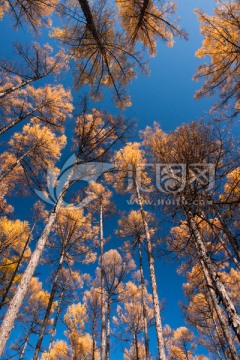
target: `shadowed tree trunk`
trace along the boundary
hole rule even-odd
[[[29,340],[32,332],[32,329],[33,323],[32,323],[27,334],[26,338],[24,342],[24,345],[20,354],[19,360],[22,360],[25,354],[28,343]]]

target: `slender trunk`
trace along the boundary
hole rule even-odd
[[[61,304],[63,299],[64,291],[62,291],[60,295],[60,296],[57,307],[56,315],[54,321],[53,328],[51,334],[50,342],[49,343],[47,355],[46,360],[50,359],[49,358],[49,355],[51,350],[55,335],[56,335],[56,329],[58,320],[60,315],[61,309]]]
[[[221,302],[227,314],[229,324],[232,328],[240,342],[240,318],[233,303],[228,294],[224,286],[220,280],[213,264],[207,253],[206,248],[204,244],[196,223],[192,214],[189,210],[186,214],[190,229],[193,231],[194,239],[194,244],[200,260],[202,268],[204,273],[205,279],[208,278],[208,282],[207,283],[210,288],[211,293],[215,293],[215,296],[219,296]]]
[[[101,203],[100,208],[100,258],[101,278],[101,323],[102,321],[101,328],[101,360],[105,360],[106,358],[106,298],[105,294],[104,277],[103,263],[104,245],[103,224],[103,207]]]
[[[28,237],[28,238],[24,246],[21,254],[18,260],[17,265],[13,273],[6,289],[5,288],[5,293],[3,294],[0,306],[0,310],[4,305],[5,301],[12,286],[16,275],[17,275],[18,270],[21,264],[22,260],[24,256],[24,254],[29,243],[35,226],[35,223],[32,228],[31,233]]]
[[[35,351],[33,358],[33,360],[37,360],[41,349],[41,346],[46,329],[51,311],[58,285],[58,280],[62,267],[62,266],[64,259],[64,254],[61,254],[58,267],[53,282],[50,296],[45,314],[38,339],[36,346]]]
[[[146,297],[145,299],[146,289],[144,277],[143,268],[142,252],[140,240],[138,240],[138,244],[139,260],[140,267],[141,285],[141,293],[143,310],[143,314],[144,330],[145,349],[146,355],[146,360],[150,360],[149,347],[149,342],[148,327],[147,314]]]
[[[0,135],[1,135],[6,132],[10,129],[16,125],[21,122],[29,116],[33,115],[36,110],[37,112],[38,108],[34,108],[34,109],[27,113],[23,115],[18,117],[18,118],[7,125],[0,129]]]
[[[22,81],[21,84],[14,86],[11,87],[7,89],[0,93],[0,99],[15,91],[20,89],[25,86],[40,79],[41,79],[47,75],[48,74],[42,74],[44,75],[37,76],[32,78],[28,80]]]
[[[87,0],[78,0],[85,18],[87,23],[87,26],[89,30],[92,34],[94,38],[98,45],[99,49],[103,50],[103,48],[101,40],[99,37],[99,33],[95,25],[95,23],[92,14],[91,9]]]
[[[205,265],[203,260],[200,257],[200,264],[203,272],[207,287],[208,292],[214,308],[216,312],[218,319],[222,329],[226,342],[228,345],[231,355],[231,360],[235,360],[239,359],[236,348],[235,347],[233,338],[231,333],[224,313],[218,302],[216,294],[213,288],[213,284]],[[225,351],[224,349],[224,353],[225,355]]]
[[[228,357],[226,353],[226,348],[225,343],[226,345],[227,340],[222,337],[224,337],[223,335],[224,334],[223,329],[221,325],[221,318],[220,320],[218,314],[219,310],[218,308],[216,312],[216,307],[215,305],[217,304],[219,306],[216,300],[216,296],[215,295],[213,300],[209,290],[210,289],[205,289],[207,290],[206,294],[206,298],[211,315],[214,326],[214,331],[215,329],[219,342],[219,343],[223,352],[225,359],[229,358]],[[217,344],[216,345],[214,339],[211,335],[211,338],[215,346],[215,350],[217,353],[220,360],[222,357],[220,355]],[[215,320],[214,310],[217,314],[217,317],[219,321],[221,327],[222,335],[221,333],[219,327],[219,325]],[[227,324],[226,319],[224,314],[222,314],[224,316],[225,324]],[[222,312],[222,310],[220,308],[221,314]],[[232,339],[230,332],[229,333]]]
[[[33,323],[32,323],[27,334],[27,336],[24,342],[24,346],[23,347],[20,354],[19,360],[22,360],[25,354],[29,339],[30,339],[30,336],[32,332],[32,327]]]
[[[134,342],[136,354],[136,360],[140,360],[139,353],[138,342],[137,333],[134,333],[133,336],[134,338]]]
[[[108,297],[107,306],[107,319],[106,336],[106,360],[109,360],[110,358],[110,323],[111,307],[111,299],[112,298]]]
[[[0,357],[4,350],[12,329],[13,329],[15,320],[17,316],[23,301],[24,297],[26,294],[31,280],[38,264],[48,238],[54,223],[56,219],[57,214],[62,205],[64,196],[69,186],[70,181],[74,172],[77,162],[76,162],[70,171],[62,190],[56,203],[50,215],[47,223],[40,237],[26,269],[23,274],[20,282],[12,300],[11,301],[7,312],[3,320],[0,330],[1,335],[0,344]]]
[[[144,18],[146,14],[147,9],[150,1],[148,0],[144,0],[143,2],[139,16],[138,22],[135,29],[134,30],[133,36],[132,38],[132,42],[134,42],[135,41],[139,30],[142,26],[143,24]]]
[[[92,334],[92,360],[95,360],[96,344],[96,316],[93,321]]]
[[[156,276],[155,272],[154,259],[152,251],[152,247],[151,238],[148,226],[143,208],[143,204],[137,182],[135,184],[138,201],[145,231],[147,246],[148,259],[150,272],[150,276],[152,291],[155,320],[155,324],[157,336],[158,355],[160,360],[166,360],[165,348],[164,341],[162,325],[160,310],[160,306],[157,288]]]
[[[236,239],[232,234],[228,227],[223,220],[221,215],[216,208],[214,209],[217,215],[219,221],[223,230],[223,231],[226,235],[228,240],[234,251],[236,257],[239,263],[240,261],[240,249],[239,245],[236,240]]]
[[[9,167],[7,171],[0,176],[0,181],[1,183],[3,179],[13,170],[14,170],[14,168],[18,166],[25,157],[29,155],[29,152],[30,154],[32,150],[33,151],[36,145],[35,145],[32,147],[19,158],[14,164]]]

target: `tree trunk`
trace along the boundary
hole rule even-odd
[[[22,260],[24,256],[24,254],[29,243],[35,226],[35,223],[32,228],[31,233],[28,238],[25,244],[21,254],[18,260],[17,265],[14,271],[6,289],[4,295],[3,293],[2,299],[0,305],[0,309],[3,307],[6,299],[16,276],[19,268],[21,264]]]
[[[89,30],[92,34],[100,50],[103,50],[103,48],[101,40],[99,37],[99,34],[94,21],[92,14],[91,9],[87,0],[78,0],[82,10],[87,23],[87,26]]]
[[[107,306],[107,319],[106,336],[106,360],[109,360],[110,358],[110,323],[111,307],[111,301],[110,297],[108,297]]]
[[[143,268],[142,252],[140,240],[138,240],[138,244],[139,260],[140,267],[141,283],[141,292],[143,311],[144,331],[145,348],[146,356],[146,360],[150,360],[149,347],[149,340],[148,329],[147,312],[146,301],[145,297],[146,289],[144,277]]]
[[[132,38],[132,42],[134,42],[136,38],[137,34],[139,30],[143,24],[144,17],[145,17],[148,6],[150,1],[148,0],[143,0],[143,2],[139,16],[138,22],[136,28],[134,29],[134,33]]]
[[[25,354],[29,339],[30,339],[30,336],[32,332],[32,327],[33,323],[32,323],[27,334],[27,336],[24,342],[24,346],[23,347],[20,354],[19,360],[22,360]]]
[[[61,254],[58,267],[53,282],[50,296],[45,314],[38,339],[36,346],[35,351],[33,358],[33,360],[37,360],[39,355],[40,349],[41,351],[41,346],[46,329],[51,311],[58,285],[58,280],[62,267],[62,266],[64,259],[64,254]]]
[[[21,84],[11,87],[5,90],[0,93],[0,99],[15,91],[20,89],[25,86],[33,82],[43,78],[44,77],[48,75],[46,74],[44,74],[37,77],[37,76],[25,81],[22,80]]]
[[[0,357],[4,350],[12,329],[13,329],[15,320],[17,316],[23,301],[25,295],[26,295],[29,285],[37,266],[54,223],[56,219],[57,214],[61,207],[63,202],[63,198],[69,186],[70,181],[74,172],[76,166],[78,165],[76,160],[76,162],[69,173],[69,174],[57,201],[50,215],[47,223],[38,241],[35,249],[32,255],[28,265],[22,276],[22,277],[14,296],[10,303],[8,310],[4,317],[0,330],[1,335],[0,344]]]
[[[136,360],[140,360],[139,355],[138,342],[137,333],[135,333],[133,334],[134,340],[135,349],[136,355]]]
[[[236,257],[239,263],[240,261],[240,249],[239,245],[229,229],[222,218],[222,217],[216,208],[214,208],[214,209],[216,213],[223,230],[226,235],[228,240],[234,251]]]
[[[34,108],[34,109],[27,113],[23,115],[18,117],[18,118],[7,125],[0,129],[0,135],[1,135],[6,132],[10,129],[16,125],[21,122],[29,116],[33,115],[36,110],[37,112],[38,108]]]
[[[101,203],[100,208],[100,258],[101,278],[101,323],[102,321],[101,328],[101,360],[105,360],[106,358],[106,298],[105,293],[104,278],[103,263],[104,245],[103,224],[103,207]]]
[[[200,261],[203,268],[205,278],[207,277],[211,280],[210,284],[208,279],[208,285],[213,292],[219,297],[226,312],[227,313],[229,325],[231,326],[237,337],[240,342],[240,318],[233,303],[228,294],[224,286],[220,280],[213,264],[207,253],[206,248],[204,244],[196,223],[192,214],[189,210],[186,214],[190,229],[193,231],[194,239],[194,245],[199,256]]]
[[[55,335],[56,335],[56,329],[58,320],[60,315],[61,309],[61,304],[63,299],[64,291],[62,291],[60,295],[59,301],[58,302],[56,315],[55,317],[53,326],[50,340],[49,344],[48,349],[46,360],[48,360],[49,356],[51,350]]]
[[[158,355],[160,360],[166,360],[165,347],[163,333],[161,317],[160,312],[160,307],[158,294],[157,287],[155,270],[153,253],[152,252],[152,247],[151,238],[148,226],[143,208],[143,204],[142,201],[137,182],[135,184],[138,201],[142,217],[146,237],[148,258],[150,274],[151,285],[152,289],[153,303],[155,318],[155,324],[157,336]]]
[[[0,176],[0,181],[1,183],[3,179],[13,170],[14,170],[15,167],[20,164],[23,159],[30,153],[32,152],[30,151],[33,151],[36,146],[35,144],[33,147],[32,147],[26,152],[12,165],[11,165],[7,171],[1,175]]]

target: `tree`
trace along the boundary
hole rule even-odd
[[[90,360],[92,357],[92,338],[88,333],[84,333],[84,326],[87,319],[86,306],[83,304],[79,303],[77,304],[73,304],[69,306],[67,312],[64,317],[65,323],[68,329],[67,331],[67,335],[70,341],[72,352],[72,356],[73,360]]]
[[[25,49],[21,43],[17,43],[13,44],[17,57],[20,58],[19,62],[5,58],[0,61],[1,84],[0,89],[0,98],[4,98],[9,94],[21,89],[27,85],[53,74],[57,77],[62,70],[67,70],[68,66],[68,58],[61,49],[56,55],[52,55],[53,49],[50,45],[46,44],[41,47],[37,42],[34,42],[27,47]]]
[[[127,131],[127,127],[122,117],[115,118],[107,114],[94,110],[92,115],[85,112],[77,119],[75,141],[75,145],[77,148],[77,155],[64,180],[61,189],[41,235],[33,252],[30,260],[8,309],[1,326],[1,331],[2,337],[0,343],[0,354],[3,352],[21,305],[30,283],[32,277],[36,268],[54,224],[58,213],[63,205],[63,200],[66,192],[70,186],[74,174],[79,164],[83,164],[88,161],[94,161],[103,160],[109,152],[112,147]],[[96,170],[95,168],[94,176],[96,176]],[[92,171],[90,176],[93,176]]]
[[[18,124],[30,117],[34,117],[40,121],[41,121],[50,127],[57,129],[59,131],[63,131],[63,124],[67,117],[71,115],[73,108],[71,101],[72,99],[70,91],[64,89],[62,85],[46,85],[39,88],[35,88],[31,85],[27,85],[27,86],[9,94],[0,100],[0,104],[2,119],[2,125],[0,129],[0,135],[5,133]]]
[[[62,340],[58,341],[56,341],[53,345],[52,349],[48,353],[44,352],[42,356],[41,360],[67,360],[71,359],[70,355],[70,351],[68,347],[66,342]]]
[[[117,316],[114,317],[114,324],[118,327],[117,332],[121,329],[119,337],[121,341],[129,341],[129,335],[130,337],[130,342],[132,347],[129,352],[135,354],[135,359],[139,360],[143,357],[145,359],[150,356],[148,346],[148,354],[145,348],[139,340],[139,336],[143,333],[145,333],[145,322],[147,322],[147,327],[150,325],[154,317],[154,313],[152,305],[152,299],[151,295],[147,293],[146,288],[144,294],[144,306],[143,308],[142,285],[138,286],[133,283],[134,282],[128,281],[125,286],[124,292],[120,295],[119,300],[122,305],[117,305]]]
[[[106,334],[106,360],[110,360],[110,338],[111,316],[111,307],[112,303],[118,299],[118,295],[123,291],[122,284],[124,280],[131,271],[135,268],[135,264],[130,255],[126,255],[123,259],[118,251],[114,249],[104,253],[102,261],[105,283],[106,299],[107,307]]]
[[[196,92],[195,97],[199,98],[206,95],[214,95],[217,89],[220,94],[220,100],[213,109],[213,111],[233,100],[233,108],[235,108],[235,114],[237,114],[240,108],[239,99],[239,65],[240,57],[239,34],[240,25],[239,24],[239,11],[238,2],[233,0],[224,1],[218,0],[213,16],[206,15],[203,10],[196,10],[201,27],[201,32],[204,38],[201,48],[196,53],[197,57],[202,58],[207,56],[210,57],[211,63],[201,65],[198,69],[197,73],[194,77],[195,80],[205,79],[205,82],[201,89]]]
[[[90,195],[93,199],[90,204],[91,213],[95,213],[99,214],[99,223],[100,257],[101,283],[101,318],[102,322],[101,329],[101,359],[104,360],[106,352],[106,317],[105,296],[104,275],[103,268],[103,264],[104,246],[105,242],[104,237],[104,230],[103,221],[105,216],[108,212],[112,210],[111,206],[110,199],[112,195],[111,191],[99,183],[91,182],[86,192],[89,197]]]
[[[23,22],[26,22],[29,26],[37,32],[38,28],[44,25],[49,26],[51,25],[50,16],[55,8],[58,2],[57,0],[38,0],[34,1],[28,0],[4,0],[1,6],[2,14],[8,10],[14,19],[14,24],[16,27],[23,26]]]
[[[125,89],[126,84],[135,76],[134,65],[140,65],[144,72],[144,67],[141,63],[138,55],[134,49],[128,47],[127,40],[115,27],[114,11],[106,9],[102,1],[98,1],[93,6],[86,0],[80,0],[73,3],[72,1],[62,5],[61,10],[67,19],[67,24],[61,28],[55,28],[52,33],[53,37],[59,39],[64,45],[68,45],[70,53],[76,62],[75,81],[75,87],[78,88],[83,85],[89,85],[91,88],[90,96],[96,100],[102,98],[102,87],[104,86],[113,88],[114,92],[113,99],[116,105],[122,108],[131,105],[130,98]]]
[[[41,346],[46,329],[51,310],[57,293],[61,293],[67,287],[61,283],[66,281],[64,274],[64,262],[70,268],[74,261],[82,259],[82,261],[88,262],[92,261],[91,255],[89,256],[91,252],[91,247],[94,248],[94,232],[91,226],[91,216],[84,216],[83,209],[75,209],[61,208],[57,216],[56,225],[56,230],[61,244],[58,244],[58,238],[54,244],[52,238],[50,246],[53,252],[54,247],[57,247],[57,258],[54,259],[58,265],[53,278],[49,300],[44,317],[40,333],[37,342],[33,358],[33,360],[37,360],[39,356],[39,352],[41,351]],[[70,281],[68,286],[71,286],[71,282],[76,286],[82,285],[82,280],[78,272],[74,274],[70,269],[70,276],[76,281]],[[92,240],[93,246],[88,245],[89,240]],[[93,260],[96,258],[93,255]],[[63,294],[62,297],[67,295]]]
[[[137,247],[139,260],[139,265],[141,281],[141,287],[142,305],[143,311],[144,333],[144,337],[145,343],[144,341],[146,356],[146,360],[150,360],[149,347],[148,322],[148,315],[146,300],[146,293],[147,289],[146,289],[144,273],[143,266],[143,261],[142,250],[145,232],[141,213],[136,211],[132,210],[127,217],[125,216],[118,221],[119,227],[119,231],[117,232],[119,236],[124,238],[129,236],[131,239],[131,244],[125,244],[125,248],[134,250],[135,247]]]
[[[115,167],[118,171],[118,178],[109,176],[109,180],[113,182],[116,189],[122,193],[130,192],[132,194],[132,198],[137,201],[140,211],[146,240],[151,283],[153,298],[153,302],[155,317],[155,323],[157,336],[158,352],[159,358],[162,360],[166,359],[164,347],[164,343],[159,299],[157,288],[154,260],[152,245],[151,234],[148,223],[146,214],[143,207],[143,197],[140,191],[141,185],[144,184],[145,190],[150,183],[150,179],[145,171],[141,171],[141,167],[146,163],[143,150],[140,149],[140,143],[127,143],[125,147],[117,152],[116,153],[113,160]]]
[[[168,46],[173,46],[173,38],[177,35],[186,37],[186,33],[177,26],[176,22],[171,20],[171,16],[175,13],[176,7],[176,2],[166,3],[159,1],[158,5],[152,0],[133,0],[129,1],[125,0],[116,0],[116,1],[122,21],[122,25],[132,46],[134,46],[137,41],[141,41],[148,49],[151,56],[156,56],[156,40],[159,39],[166,42]]]
[[[229,150],[228,145],[229,139],[224,140],[223,132],[217,132],[215,127],[199,122],[181,126],[169,135],[163,133],[156,123],[154,132],[148,127],[145,133],[146,143],[156,159],[158,163],[170,164],[166,169],[167,180],[166,184],[168,187],[165,191],[171,196],[177,196],[179,209],[186,220],[192,236],[192,245],[194,246],[199,258],[207,285],[211,288],[212,296],[215,297],[215,301],[219,298],[227,314],[229,323],[239,339],[240,332],[240,318],[236,308],[230,297],[224,285],[218,277],[218,270],[211,256],[208,251],[199,227],[196,216],[201,213],[200,200],[213,200],[217,193],[218,187],[236,161],[235,155],[228,159]],[[212,183],[210,174],[206,182],[197,181],[195,177],[192,180],[191,164],[197,164],[201,166],[206,163],[213,164],[215,176],[215,183],[210,191],[209,186]],[[177,176],[171,164],[184,164],[186,167],[185,187],[180,188],[183,183],[181,176]],[[230,161],[225,166],[221,166],[223,159]],[[213,130],[209,134],[209,129]],[[222,137],[217,138],[217,134]]]

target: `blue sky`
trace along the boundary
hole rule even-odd
[[[189,35],[189,41],[177,40],[174,47],[169,49],[164,43],[158,43],[158,53],[156,57],[149,60],[150,76],[140,75],[128,86],[133,105],[125,111],[126,118],[132,117],[137,119],[139,125],[132,140],[139,140],[137,131],[144,128],[148,125],[152,125],[154,121],[158,121],[164,131],[170,131],[185,122],[198,119],[206,115],[214,101],[208,98],[197,100],[192,99],[195,92],[201,85],[191,80],[202,60],[195,57],[194,53],[201,45],[202,40],[196,15],[193,12],[195,8],[203,8],[207,13],[211,13],[215,3],[211,0],[178,0],[177,14],[181,18],[180,23],[182,27],[186,29]],[[165,299],[166,303],[163,313],[164,324],[168,323],[173,328],[184,325],[184,320],[177,301],[184,300],[181,287],[184,279],[176,273],[177,263],[169,263],[157,258],[157,276],[160,298]],[[1,46],[1,55],[10,54],[12,40],[17,39],[24,41],[31,39],[28,31],[15,32],[9,28],[8,17],[0,23],[0,31],[2,35],[0,42]],[[94,105],[115,115],[121,112],[110,102],[111,95],[107,93],[103,101]],[[25,218],[29,213],[29,206],[35,199],[31,197],[25,200],[25,206],[22,210],[22,201],[16,201],[16,217]],[[126,201],[118,197],[121,195],[115,195],[116,205],[120,211],[129,211]],[[124,359],[117,346],[113,351],[112,360]],[[121,242],[114,237],[106,247],[113,247]],[[112,223],[106,222],[106,233],[113,233]],[[71,87],[71,75],[63,80],[64,85]],[[155,345],[154,331],[152,330],[151,342],[153,353]],[[57,337],[61,339],[63,328],[59,323]],[[47,41],[47,31],[42,38],[35,39],[40,42]],[[75,99],[82,94],[73,92]],[[84,273],[89,269],[85,266]],[[44,273],[44,278],[49,272]]]

